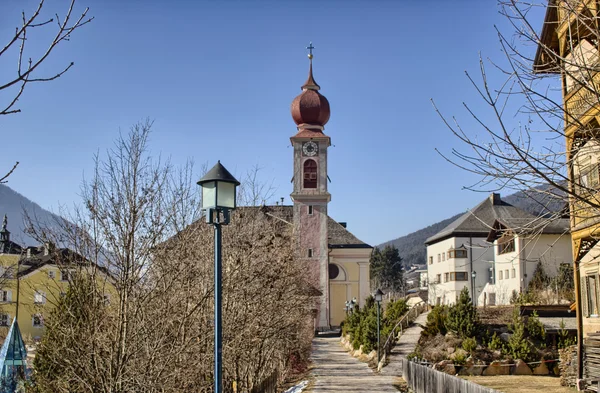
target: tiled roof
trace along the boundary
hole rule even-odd
[[[525,211],[506,202],[502,201],[499,194],[492,194],[475,207],[451,223],[439,232],[426,240],[425,244],[431,244],[452,237],[465,236],[480,237],[487,238],[493,228],[495,223],[498,222],[509,228],[528,228],[530,231],[537,227],[541,233],[564,233],[568,228],[568,219],[560,219],[550,222],[546,219],[542,220]]]
[[[345,227],[328,216],[328,239],[329,247],[334,248],[372,248],[372,247],[359,239],[349,231]],[[265,213],[281,219],[293,225],[293,206],[287,205],[276,205],[274,206],[262,206],[260,207]],[[250,209],[253,207],[243,207],[240,209]]]
[[[330,217],[328,217],[328,242],[330,248],[373,248],[367,244],[360,240],[349,231],[343,226],[334,220]]]

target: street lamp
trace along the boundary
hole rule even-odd
[[[215,386],[214,393],[222,393],[222,296],[221,290],[222,280],[221,241],[221,225],[229,225],[230,217],[230,211],[236,209],[236,187],[240,184],[219,161],[216,165],[203,176],[197,183],[202,189],[202,208],[206,215],[206,223],[214,225],[214,243],[215,247],[214,254],[214,283],[215,287],[214,296],[214,362],[214,380]]]
[[[472,302],[475,307],[477,303],[476,298],[476,292],[475,294],[476,287],[475,282],[477,273],[475,272],[477,271],[472,271],[471,275],[472,279]]]
[[[380,305],[383,298],[384,293],[380,290],[382,289],[377,289],[374,295],[374,298],[377,303],[377,362],[379,365],[380,359]]]

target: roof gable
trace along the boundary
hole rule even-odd
[[[451,237],[469,236],[487,238],[496,221],[503,223],[512,223],[507,226],[525,225],[527,223],[539,223],[541,220],[529,213],[502,200],[499,194],[493,193],[487,198],[475,207],[464,214],[436,234],[432,236],[425,241],[426,246]]]

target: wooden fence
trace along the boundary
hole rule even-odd
[[[279,376],[277,370],[270,375],[270,376],[265,379],[260,383],[258,385],[254,386],[250,393],[278,393],[278,378]]]
[[[469,381],[444,373],[406,359],[402,359],[403,377],[406,381],[411,389],[416,393],[501,393],[499,391],[481,386]]]

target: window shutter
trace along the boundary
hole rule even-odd
[[[589,317],[588,306],[588,298],[587,294],[589,290],[587,281],[587,277],[585,275],[581,275],[583,276],[580,276],[580,290],[581,296],[580,296],[582,315],[585,317]]]
[[[7,301],[10,302],[12,301],[12,292],[13,291],[9,290],[7,292]]]

